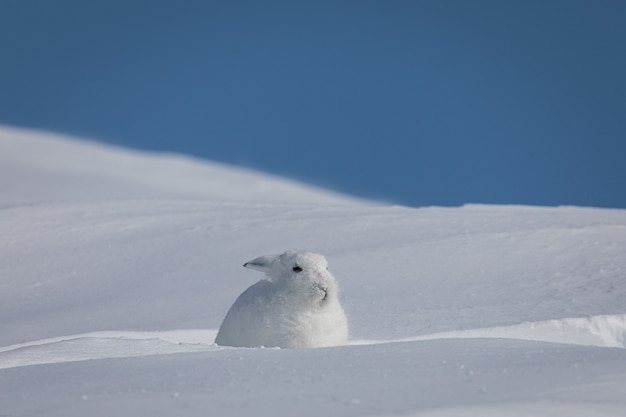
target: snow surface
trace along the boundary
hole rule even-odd
[[[253,172],[177,156],[145,154],[38,132],[0,127],[0,409],[0,416],[321,416],[623,416],[626,405],[626,210],[567,207],[482,206],[411,208],[368,203]],[[218,325],[237,296],[259,278],[240,266],[260,253],[278,253],[293,247],[324,253],[340,286],[342,303],[349,318],[351,337],[346,346],[314,349],[227,348],[213,344]]]

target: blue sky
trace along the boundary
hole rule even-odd
[[[0,0],[0,123],[69,133],[134,148],[178,152],[258,169],[361,196],[415,206],[478,203],[626,207],[626,1],[529,0],[337,1],[166,1]]]

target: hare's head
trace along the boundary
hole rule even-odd
[[[244,267],[254,269],[266,273],[269,278],[274,281],[284,280],[315,281],[333,281],[334,279],[328,269],[328,263],[326,259],[323,255],[311,252],[303,252],[290,250],[280,255],[271,255],[261,256],[250,261],[244,264]]]

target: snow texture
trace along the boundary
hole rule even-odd
[[[300,252],[291,250],[279,255],[261,256],[243,265],[247,267],[267,273],[267,279],[258,282],[250,287],[241,294],[230,309],[220,327],[216,340],[216,344],[225,346],[254,347],[308,348],[333,346],[345,344],[348,338],[348,326],[345,314],[339,302],[337,283],[328,269],[328,263],[324,255],[308,252]]]
[[[0,417],[44,416],[320,416],[624,416],[626,399],[626,210],[567,207],[486,206],[410,208],[363,202],[253,172],[177,156],[145,154],[37,132],[0,127]],[[342,305],[350,324],[350,340],[338,346],[310,349],[224,347],[214,343],[220,325],[237,295],[255,283],[240,263],[260,253],[279,253],[288,247],[309,248],[325,255],[340,281]]]

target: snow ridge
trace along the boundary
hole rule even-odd
[[[218,330],[210,329],[187,329],[179,330],[151,332],[105,331],[51,338],[8,346],[0,347],[0,369],[25,366],[99,359],[146,356],[225,349],[213,343]],[[426,341],[448,339],[516,339],[585,346],[592,346],[612,348],[626,348],[626,314],[622,315],[603,315],[584,318],[573,318],[559,319],[537,322],[527,322],[516,325],[448,332],[393,340],[353,340],[346,344],[350,346]]]
[[[387,341],[372,341],[364,340],[351,342],[355,344],[373,344],[395,342],[420,341],[442,339],[491,338],[514,339],[587,346],[592,346],[614,348],[626,348],[625,342],[626,338],[626,314],[620,315],[600,315],[582,318],[573,318],[555,319],[543,321],[527,322],[510,326],[503,326],[437,333],[415,337],[398,339]]]

